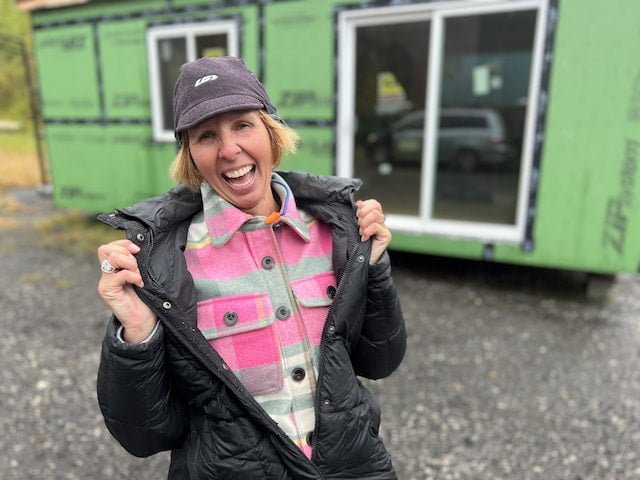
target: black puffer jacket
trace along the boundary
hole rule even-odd
[[[183,253],[191,217],[202,208],[200,195],[180,188],[132,207],[99,217],[107,223],[126,230],[127,237],[141,247],[137,260],[146,286],[137,293],[157,314],[160,320],[159,332],[147,344],[135,345],[122,343],[116,338],[117,320],[111,320],[104,340],[97,384],[99,404],[110,432],[134,456],[147,456],[163,450],[172,450],[169,478],[178,480],[199,479],[297,479],[396,479],[392,463],[378,434],[380,411],[376,402],[355,375],[376,379],[387,376],[397,368],[404,354],[406,337],[403,318],[392,278],[387,254],[374,266],[367,265],[371,243],[360,243],[354,216],[352,193],[360,185],[357,181],[303,174],[280,172],[293,190],[298,206],[334,228],[334,267],[340,283],[325,325],[321,348],[316,404],[316,426],[312,438],[313,458],[310,462],[248,393],[196,327],[196,302],[193,282],[187,270]]]

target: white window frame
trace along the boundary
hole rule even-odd
[[[179,38],[184,38],[186,42],[187,56],[187,61],[193,61],[197,58],[196,45],[196,38],[204,35],[227,34],[227,51],[229,56],[239,56],[239,26],[237,20],[221,20],[211,23],[207,22],[185,23],[150,27],[147,31],[147,48],[148,56],[152,128],[154,140],[160,142],[175,142],[174,131],[163,129],[163,111],[167,108],[171,109],[173,105],[163,105],[163,101],[160,82],[158,41],[162,39]]]
[[[382,25],[415,21],[430,21],[431,32],[428,55],[428,70],[425,112],[425,121],[419,215],[386,214],[386,221],[390,228],[399,232],[435,235],[493,243],[521,243],[525,236],[531,169],[533,160],[535,128],[540,92],[540,80],[543,61],[546,23],[548,4],[547,0],[464,0],[400,6],[381,7],[340,12],[338,19],[338,105],[336,134],[337,176],[353,177],[355,117],[355,85],[356,29],[363,26]],[[444,39],[444,20],[454,17],[537,9],[537,21],[534,37],[521,161],[515,224],[511,225],[492,223],[433,219],[433,204],[436,168],[436,142],[429,142],[428,138],[436,138],[437,117],[440,106],[440,86]]]

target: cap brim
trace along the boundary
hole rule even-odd
[[[175,132],[180,133],[196,126],[206,120],[216,115],[232,111],[243,110],[259,110],[264,108],[264,104],[255,98],[241,95],[231,95],[202,102],[198,104],[184,114],[183,114],[175,127]]]

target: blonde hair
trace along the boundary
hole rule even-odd
[[[273,167],[277,167],[284,156],[295,153],[297,149],[299,139],[299,135],[292,129],[277,119],[260,109],[258,113],[269,134],[273,159]],[[177,183],[185,186],[195,191],[199,189],[203,181],[203,177],[197,169],[190,155],[188,135],[186,131],[180,134],[181,143],[180,148],[170,167],[171,178]]]

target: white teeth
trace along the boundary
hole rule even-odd
[[[226,172],[224,175],[225,177],[234,179],[237,178],[241,177],[245,175],[251,171],[253,167],[251,166],[246,166],[234,171]]]

